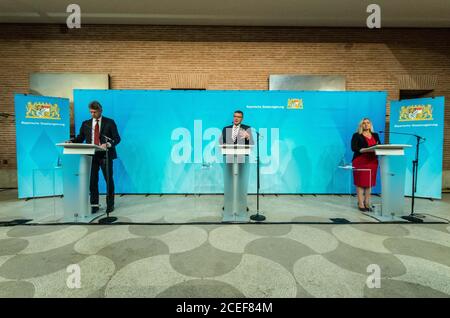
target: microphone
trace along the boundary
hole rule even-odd
[[[256,134],[258,138],[263,139],[264,139],[264,135],[260,135],[262,134],[257,131],[255,129],[254,131]]]
[[[106,139],[106,140],[111,142],[114,143],[114,140],[111,138],[103,134],[101,136]]]
[[[113,146],[114,142],[115,141],[111,138],[103,134],[101,136],[106,139],[107,143],[107,144],[111,145],[106,147],[109,148]]]
[[[413,136],[419,139],[422,139],[424,141],[427,139],[425,138],[415,134],[407,133],[391,132],[388,133],[390,134],[405,135],[409,136]],[[383,133],[386,134],[386,132],[384,131],[379,131],[379,133]]]

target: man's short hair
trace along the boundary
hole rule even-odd
[[[92,101],[89,105],[89,109],[97,110],[101,110],[102,108],[101,104],[97,101]]]
[[[243,112],[241,110],[237,110],[235,111],[234,112],[234,113],[238,113],[242,115],[242,118],[244,116]]]

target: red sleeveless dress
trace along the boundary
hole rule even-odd
[[[353,173],[354,180],[354,184],[359,187],[371,187],[375,186],[376,182],[377,171],[378,165],[378,161],[377,157],[374,152],[363,153],[354,159],[352,163],[354,168]],[[369,147],[376,145],[376,140],[372,135],[371,138],[365,137]]]

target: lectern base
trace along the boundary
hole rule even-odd
[[[247,194],[249,171],[248,157],[242,156],[235,156],[231,158],[227,158],[224,165],[224,199],[223,222],[244,223],[249,222],[249,217],[247,213],[248,206],[247,205]]]
[[[247,222],[249,221],[249,217],[245,214],[243,215],[236,215],[235,218],[235,222]]]
[[[247,215],[233,214],[223,214],[223,217],[222,222],[227,223],[246,223],[250,220],[249,219]]]
[[[99,218],[102,215],[98,213],[94,214],[93,214],[82,217],[78,216],[64,216],[63,221],[63,222],[68,223],[90,223],[95,219]]]
[[[371,213],[362,213],[365,215],[374,218],[379,221],[382,222],[392,222],[407,223],[402,217],[396,216],[388,216]]]
[[[223,222],[227,223],[231,222],[234,222],[234,215],[230,215],[226,214],[228,215],[223,215],[222,223]]]

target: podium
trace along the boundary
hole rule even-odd
[[[66,143],[58,143],[57,146],[64,147],[63,154],[64,154],[62,163],[63,169],[63,188],[64,200],[63,198],[64,213],[63,222],[77,222],[88,223],[99,216],[99,213],[92,215],[89,194],[91,166],[92,162],[92,157],[97,151],[106,151],[99,146],[92,144]]]
[[[225,144],[220,146],[224,161],[224,201],[223,222],[249,222],[249,217],[247,211],[247,198],[249,178],[249,155],[253,147],[252,145],[232,144]]]
[[[381,211],[375,211],[375,218],[381,221],[404,221],[401,217],[408,214],[404,210],[404,191],[405,187],[406,159],[404,155],[404,149],[411,147],[411,145],[399,144],[383,144],[361,149],[361,153],[369,152],[373,152],[380,157],[380,167],[382,196]]]

